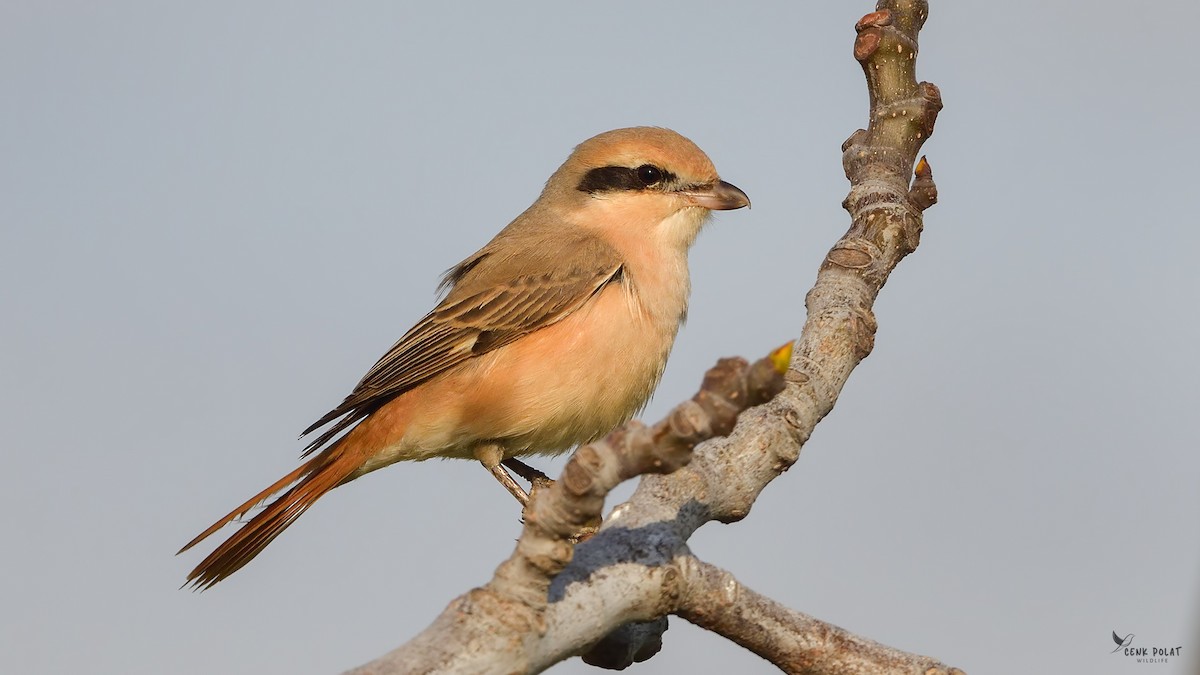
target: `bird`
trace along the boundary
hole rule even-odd
[[[1120,637],[1114,630],[1112,634],[1113,641],[1118,645],[1111,653],[1115,653],[1117,651],[1129,646],[1135,636],[1134,634],[1127,634],[1124,638]]]
[[[303,431],[302,438],[326,427],[305,449],[301,465],[212,524],[178,551],[182,554],[225,526],[263,507],[193,569],[184,584],[203,591],[242,568],[322,496],[334,488],[399,461],[450,458],[476,459],[523,505],[529,497],[504,467],[523,468],[517,457],[537,454],[554,455],[600,438],[642,410],[659,382],[678,331],[686,318],[690,289],[687,253],[711,212],[751,206],[745,192],[720,178],[711,160],[694,142],[674,131],[659,127],[633,127],[604,132],[579,144],[547,181],[538,199],[483,247],[446,272],[439,287],[443,299],[380,358],[342,402]]]

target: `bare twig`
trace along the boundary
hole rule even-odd
[[[694,559],[682,566],[685,591],[681,596],[678,614],[695,624],[728,638],[768,660],[785,672],[800,675],[857,675],[880,672],[898,675],[964,675],[960,670],[948,667],[932,659],[903,652],[852,634],[840,628],[792,610],[742,585],[729,573],[709,564]]]

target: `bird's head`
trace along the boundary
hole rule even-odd
[[[605,132],[581,143],[548,181],[543,197],[566,206],[573,221],[583,227],[603,229],[608,235],[627,236],[685,250],[689,247],[712,210],[729,210],[751,205],[748,196],[737,187],[720,179],[714,165],[705,153],[689,139],[669,129],[650,127],[636,127]]]

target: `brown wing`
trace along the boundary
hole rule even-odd
[[[581,307],[610,282],[620,279],[622,266],[616,252],[602,242],[588,238],[551,251],[541,250],[521,252],[518,257],[496,255],[488,246],[451,271],[446,278],[455,285],[445,299],[406,334],[368,371],[352,392],[342,403],[304,431],[304,436],[333,421],[338,421],[306,447],[304,455],[315,451],[396,396],[465,361],[501,347],[529,333],[556,323]]]

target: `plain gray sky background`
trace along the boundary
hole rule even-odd
[[[754,201],[754,210],[719,214],[694,248],[692,313],[647,418],[656,419],[691,391],[719,355],[759,355],[799,333],[804,294],[824,253],[847,226],[839,144],[866,120],[865,85],[851,51],[854,21],[874,7],[866,2],[526,4],[8,2],[0,8],[0,421],[5,432],[0,489],[0,671],[15,673],[332,673],[364,662],[418,632],[456,595],[486,580],[518,536],[517,508],[487,473],[467,461],[399,465],[331,494],[242,572],[204,595],[176,589],[206,549],[176,559],[172,553],[206,524],[295,466],[297,432],[340,400],[387,346],[431,306],[436,278],[525,208],[575,143],[606,129],[637,124],[667,125],[693,138]],[[933,1],[918,73],[942,88],[947,106],[927,150],[941,191],[918,252],[903,263],[878,300],[878,343],[790,472],[770,486],[744,523],[704,528],[693,541],[697,553],[783,603],[891,645],[936,656],[972,672],[1185,673],[1186,662],[1141,667],[1111,652],[1110,632],[1136,633],[1135,645],[1200,647],[1200,500],[1197,444],[1197,143],[1196,4],[1182,3]],[[632,673],[773,672],[762,660],[674,619],[662,654]],[[590,672],[576,659],[554,672]]]

